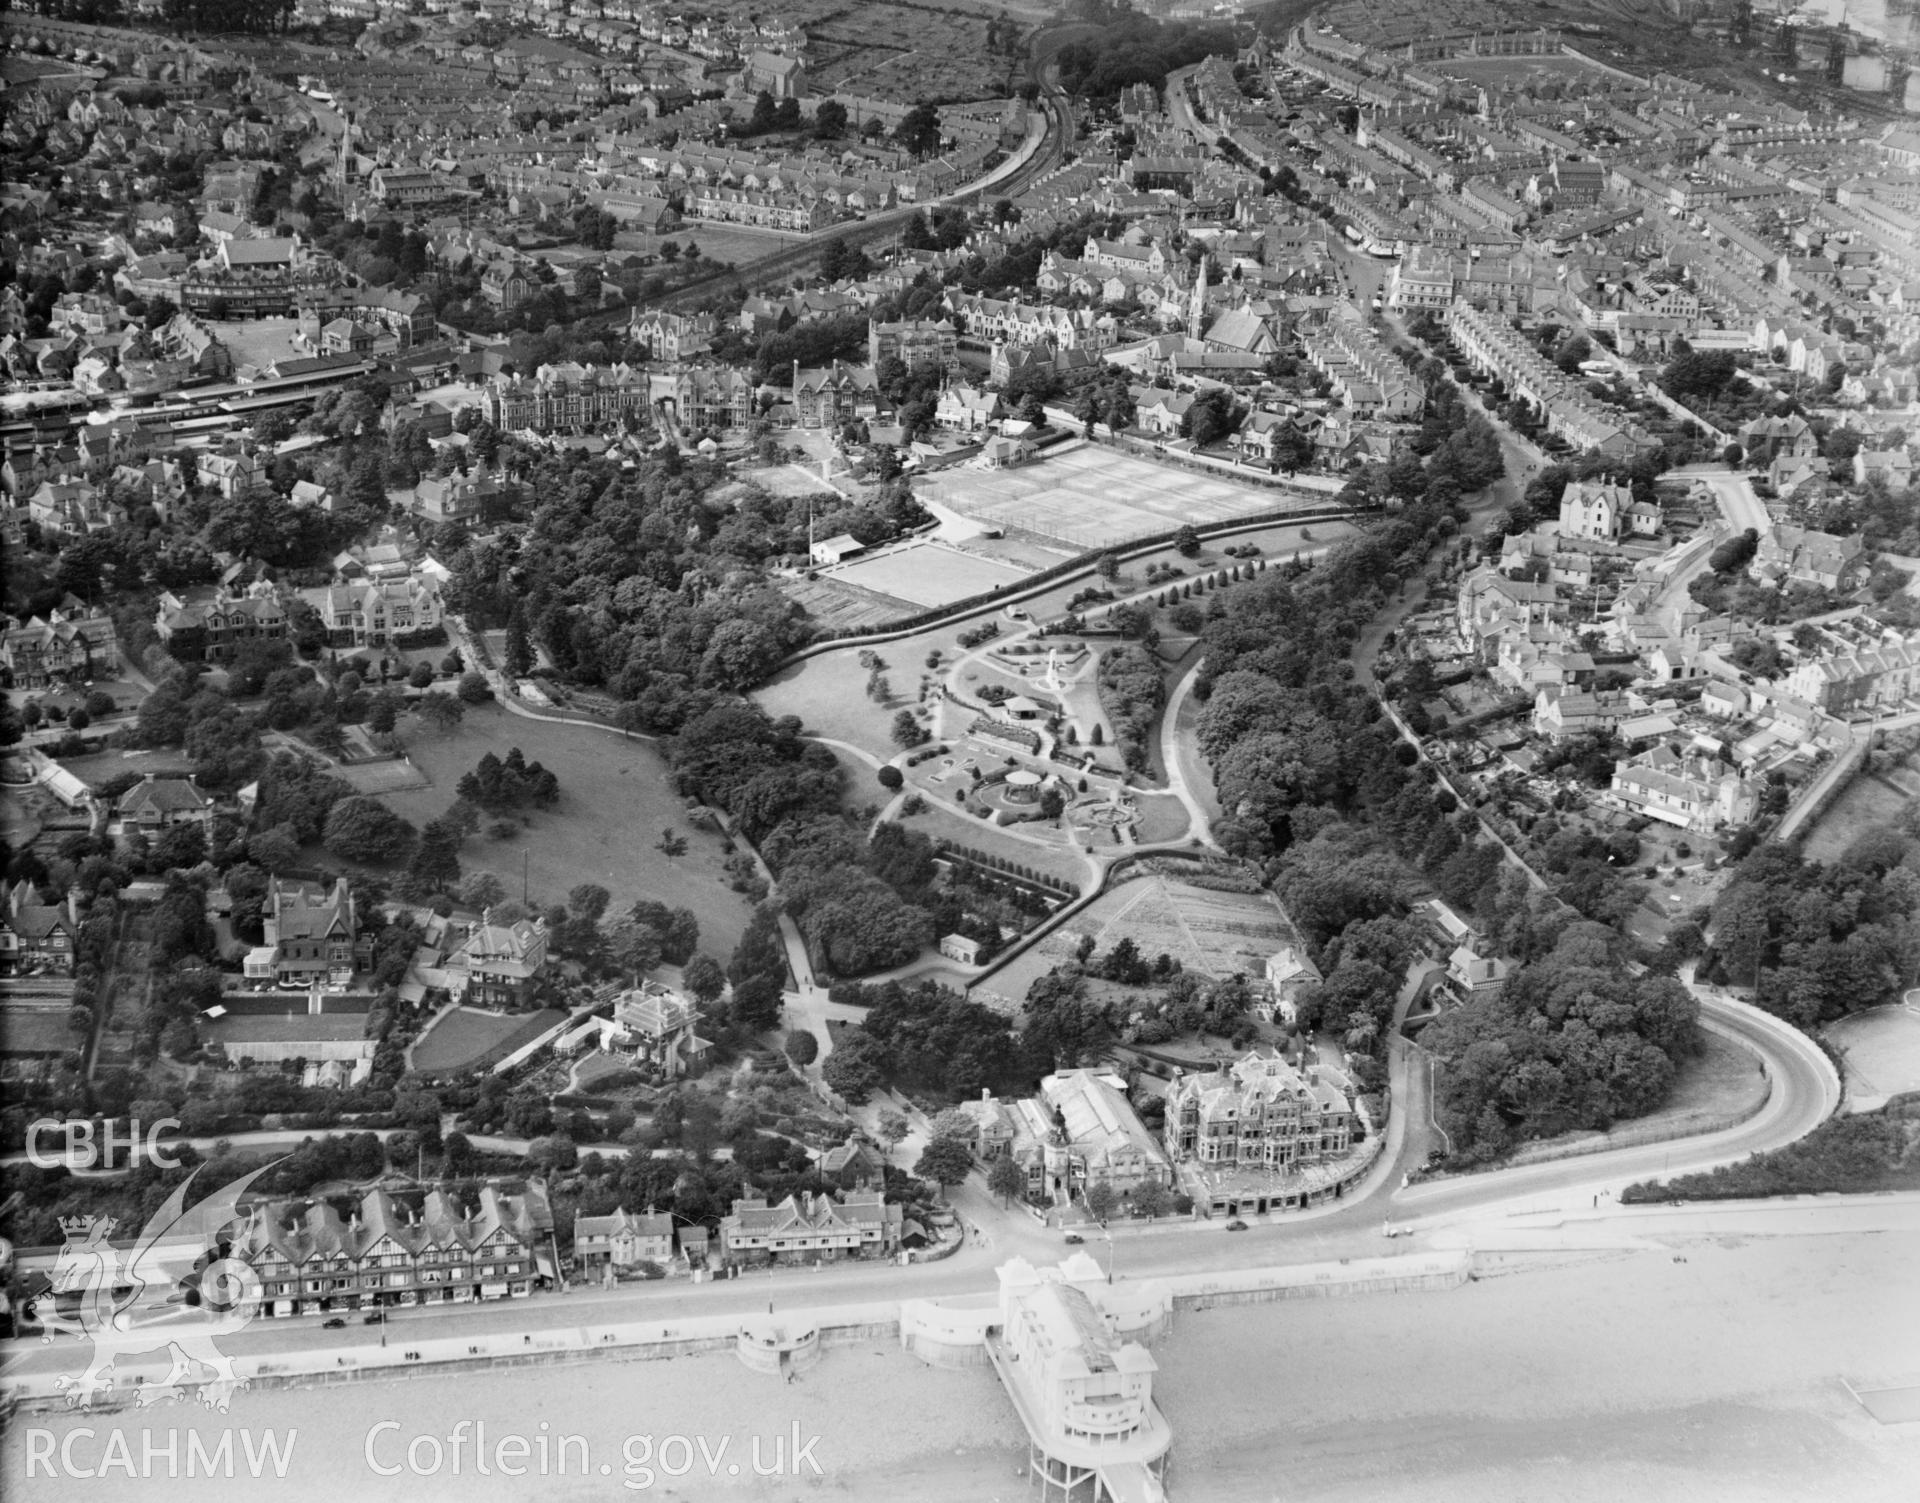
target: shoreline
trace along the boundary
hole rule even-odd
[[[1459,1288],[1183,1310],[1155,1347],[1155,1393],[1176,1433],[1169,1490],[1176,1503],[1258,1503],[1283,1497],[1449,1503],[1508,1498],[1702,1500],[1905,1499],[1920,1468],[1920,1426],[1879,1426],[1845,1386],[1920,1383],[1920,1287],[1911,1276],[1920,1233],[1849,1232],[1801,1237],[1702,1236],[1670,1249],[1551,1255]],[[730,1354],[414,1378],[405,1389],[376,1384],[239,1394],[225,1417],[182,1403],[104,1416],[22,1414],[8,1430],[1,1487],[49,1503],[102,1496],[100,1479],[25,1474],[26,1448],[71,1441],[78,1462],[96,1466],[112,1432],[123,1432],[137,1467],[145,1433],[185,1454],[190,1432],[212,1447],[223,1433],[298,1428],[298,1449],[284,1479],[266,1481],[276,1500],[336,1499],[345,1488],[368,1500],[548,1503],[631,1494],[687,1500],[734,1497],[976,1503],[1027,1496],[1024,1436],[990,1368],[931,1369],[884,1339],[838,1345],[794,1385],[750,1372]],[[594,1473],[506,1478],[406,1471],[407,1445],[419,1442],[422,1460],[463,1420],[486,1424],[488,1437],[581,1434],[591,1443]],[[730,1444],[716,1476],[688,1445],[692,1472],[639,1485],[624,1473],[622,1440],[642,1434]],[[752,1440],[817,1433],[819,1475],[754,1478]],[[142,1500],[255,1498],[261,1481],[168,1477],[163,1470],[138,1484]]]

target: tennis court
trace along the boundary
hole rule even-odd
[[[1024,581],[1030,575],[1010,565],[931,542],[917,542],[821,571],[821,578],[851,584],[925,607],[938,607]]]
[[[920,487],[935,500],[968,517],[1096,549],[1168,531],[1185,523],[1200,525],[1273,511],[1294,501],[1304,509],[1314,504],[1281,491],[1240,484],[1228,478],[1165,466],[1109,448],[1080,444],[1035,464],[1000,470],[953,470],[925,478]]]

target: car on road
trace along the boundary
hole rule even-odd
[[[1248,1224],[1242,1220],[1236,1218],[1227,1222],[1225,1230],[1229,1232],[1241,1232],[1249,1229]]]
[[[1069,1232],[1064,1235],[1063,1241],[1068,1245],[1083,1245],[1084,1239],[1078,1234]]]
[[[383,1311],[376,1311],[363,1316],[363,1325],[374,1325],[383,1323],[385,1317]]]
[[[347,1323],[343,1318],[335,1317],[327,1320],[322,1323],[322,1329],[341,1329],[345,1327]]]

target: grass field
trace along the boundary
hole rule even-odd
[[[679,243],[683,251],[690,245],[697,245],[703,258],[713,262],[738,264],[753,260],[794,244],[803,237],[736,225],[692,221],[661,240]]]
[[[1900,784],[1914,780],[1914,774],[1905,762],[1887,775],[1857,774],[1807,834],[1803,852],[1809,860],[1832,862],[1841,858],[1862,835],[1888,826],[1915,796]]]
[[[690,827],[681,801],[670,785],[664,760],[651,744],[590,727],[563,725],[514,716],[495,704],[470,709],[460,729],[452,735],[414,734],[407,745],[415,764],[431,778],[431,787],[392,794],[388,804],[418,825],[441,815],[454,800],[457,780],[489,750],[502,758],[515,746],[556,773],[562,795],[554,810],[537,812],[519,837],[496,841],[483,832],[467,841],[460,854],[463,871],[492,871],[518,897],[524,864],[529,888],[536,901],[560,902],[574,885],[597,881],[613,894],[610,919],[643,897],[690,909],[700,921],[700,948],[723,961],[733,952],[749,914],[743,899],[727,888],[719,835]],[[670,860],[654,849],[663,828],[670,826],[689,841],[688,853]]]
[[[1028,574],[1012,566],[933,542],[918,541],[820,572],[824,579],[840,580],[924,607],[938,607],[1024,581]]]
[[[1890,1096],[1920,1089],[1920,1011],[1910,1005],[1875,1008],[1837,1022],[1825,1030],[1826,1038],[1842,1053],[1849,1104],[1856,1110],[1866,1110]]]
[[[360,793],[374,796],[432,787],[431,779],[411,761],[403,759],[340,765],[330,770]]]
[[[951,470],[928,478],[923,484],[933,499],[965,516],[1068,542],[1085,549],[1096,549],[1167,531],[1184,523],[1204,524],[1257,514],[1290,504],[1287,493],[1169,467],[1116,450],[1081,443],[1041,462],[1006,470]],[[1304,511],[1321,503],[1301,498],[1296,504]]]
[[[497,1059],[560,1021],[564,1014],[550,1009],[530,1014],[498,1014],[462,1007],[444,1014],[414,1045],[411,1067],[427,1074],[466,1070],[492,1051]]]

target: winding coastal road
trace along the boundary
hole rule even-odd
[[[1525,1166],[1425,1182],[1400,1189],[1390,1197],[1396,1220],[1419,1230],[1458,1220],[1512,1216],[1540,1210],[1578,1210],[1582,1201],[1616,1194],[1632,1183],[1706,1171],[1796,1142],[1834,1112],[1841,1099],[1841,1081],[1831,1061],[1810,1037],[1754,1006],[1693,982],[1691,967],[1681,977],[1700,1002],[1702,1027],[1754,1053],[1772,1083],[1767,1101],[1753,1118],[1721,1131]]]

